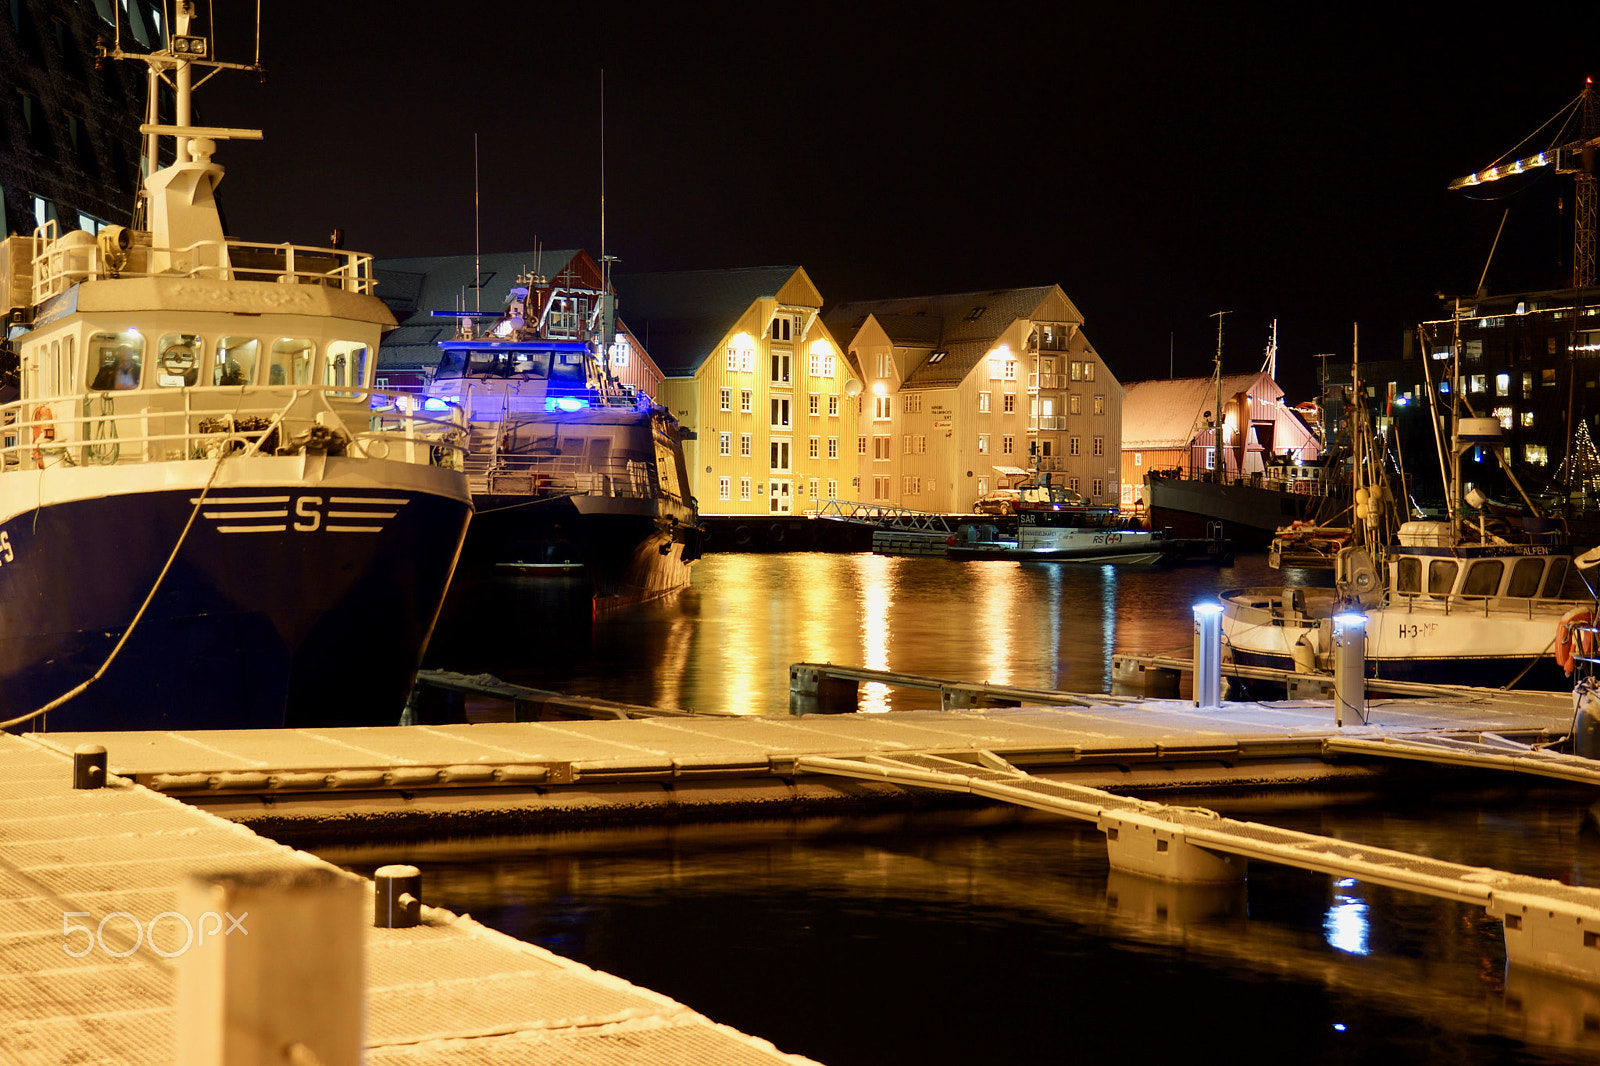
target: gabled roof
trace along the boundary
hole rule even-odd
[[[434,367],[439,361],[438,341],[451,338],[457,323],[448,317],[433,317],[432,311],[453,311],[464,301],[467,309],[497,312],[505,307],[508,294],[520,274],[536,270],[548,277],[556,276],[583,253],[578,249],[385,259],[374,262],[378,283],[376,293],[390,308],[401,325],[386,336],[379,355],[386,365]],[[472,288],[475,261],[482,279],[482,290]]]
[[[923,361],[913,368],[903,387],[938,387],[958,385],[1018,318],[1029,318],[1056,289],[1054,285],[1025,288],[842,303],[825,313],[824,318],[835,336],[848,346],[869,316],[873,317],[896,347],[923,348],[948,353],[937,362]]]
[[[1161,379],[1123,383],[1125,390],[1122,423],[1122,448],[1133,449],[1182,448],[1188,446],[1206,411],[1215,411],[1217,404],[1217,383],[1211,376],[1179,379]],[[1237,394],[1251,389],[1262,376],[1262,372],[1222,375],[1221,388],[1224,405]]]
[[[692,376],[736,323],[759,298],[775,299],[783,288],[802,270],[794,265],[613,276],[618,298],[618,315],[649,352],[662,373],[672,377]]]

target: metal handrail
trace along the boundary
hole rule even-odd
[[[341,429],[351,437],[346,449],[357,455],[431,465],[459,466],[466,447],[465,424],[458,409],[429,413],[405,393],[340,386],[200,386],[168,390],[98,391],[13,402],[0,408],[0,471],[55,466],[117,465],[211,458],[222,448],[251,451],[287,445],[295,436],[315,426]]]

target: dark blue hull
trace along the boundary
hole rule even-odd
[[[455,564],[469,515],[467,502],[425,492],[378,489],[331,490],[323,486],[234,489],[209,495],[143,619],[104,676],[70,701],[18,730],[185,729],[397,724]],[[153,585],[194,510],[195,489],[66,501],[23,513],[0,528],[0,718],[9,719],[36,710],[90,677],[105,661]]]

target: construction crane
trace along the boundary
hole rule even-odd
[[[1574,174],[1575,185],[1574,246],[1572,264],[1572,288],[1577,289],[1592,284],[1596,276],[1596,254],[1597,188],[1595,168],[1596,149],[1600,147],[1600,130],[1596,124],[1593,78],[1589,77],[1578,97],[1540,129],[1548,128],[1558,117],[1563,119],[1553,139],[1557,142],[1536,154],[1496,165],[1452,181],[1448,187],[1453,190],[1479,185],[1547,166],[1555,166],[1555,172]]]

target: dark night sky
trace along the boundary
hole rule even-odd
[[[338,225],[350,246],[382,256],[456,254],[474,249],[473,136],[478,133],[482,250],[600,246],[600,69],[605,71],[607,249],[627,272],[794,263],[805,266],[828,302],[1059,282],[1084,315],[1087,335],[1122,380],[1166,375],[1171,337],[1178,375],[1210,373],[1217,310],[1227,310],[1223,364],[1230,373],[1257,369],[1272,318],[1280,321],[1280,375],[1293,397],[1310,391],[1314,353],[1349,355],[1353,323],[1360,323],[1363,358],[1397,358],[1404,327],[1438,313],[1434,292],[1474,288],[1505,208],[1511,213],[1487,283],[1495,291],[1562,286],[1569,271],[1571,179],[1549,174],[1494,202],[1446,190],[1449,179],[1491,164],[1568,103],[1600,66],[1600,4],[1527,4],[1486,19],[1474,5],[1102,4],[818,4],[547,5],[490,1],[417,7],[267,1],[262,45],[270,80],[224,73],[198,96],[201,122],[265,129],[266,142],[223,146],[225,210],[238,238],[322,244]],[[217,54],[247,60],[250,28],[222,22]]]

